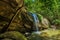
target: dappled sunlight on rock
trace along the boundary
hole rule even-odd
[[[60,30],[56,30],[48,29],[50,30],[45,30],[41,31],[41,34],[32,34],[29,39],[30,40],[60,40]]]

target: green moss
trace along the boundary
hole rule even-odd
[[[6,38],[14,40],[27,40],[25,36],[18,32],[14,31],[9,31],[11,32],[6,32],[0,35],[0,38],[4,38],[5,39]]]
[[[28,40],[60,40],[60,30],[54,30],[50,29],[52,30],[48,30],[40,31],[43,33],[39,34],[33,34],[30,36]]]

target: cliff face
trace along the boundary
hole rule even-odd
[[[1,0],[0,3],[0,31],[7,31],[5,30],[10,31],[18,31],[22,32],[31,31],[32,26],[33,28],[33,22],[28,18],[30,18],[32,17],[28,15],[24,6],[23,1],[24,0]]]
[[[3,27],[8,25],[11,20],[12,22],[11,18],[12,19],[14,20],[16,18],[13,19],[12,17],[17,13],[16,9],[18,5],[15,1],[3,0],[1,0],[0,3],[0,26],[2,30],[2,26]],[[9,24],[9,26],[10,26],[10,25]]]
[[[5,1],[0,1],[0,27],[3,27],[8,24],[8,23],[11,19],[14,14],[13,14],[15,10],[7,3],[3,2]]]

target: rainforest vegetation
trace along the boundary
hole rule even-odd
[[[60,40],[60,0],[0,0],[0,40]]]

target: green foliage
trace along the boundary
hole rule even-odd
[[[53,24],[57,24],[56,25],[60,24],[60,20],[57,19],[53,21]]]
[[[38,13],[49,19],[51,22],[52,24],[52,20],[53,21],[57,19],[60,20],[60,0],[33,0],[35,1],[31,0],[26,0],[24,1],[26,6],[27,6],[28,11]],[[59,20],[58,22],[60,23]]]
[[[42,21],[43,17],[42,15],[38,14],[37,14],[39,21]]]

